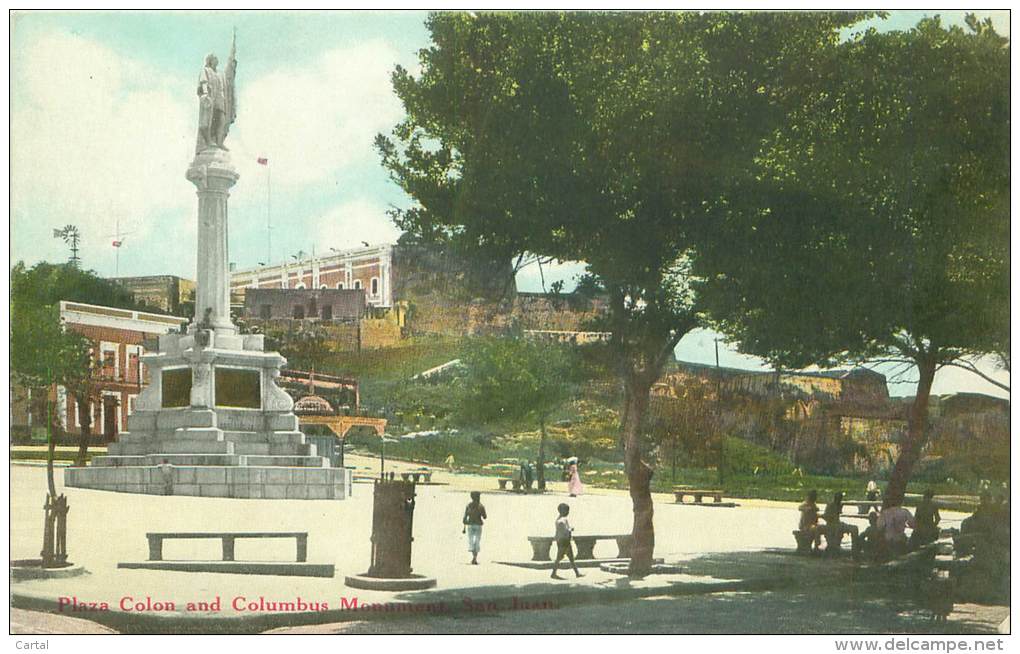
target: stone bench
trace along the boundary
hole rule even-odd
[[[600,540],[615,540],[618,548],[618,558],[627,559],[631,558],[632,534],[621,534],[617,535],[574,535],[571,539],[576,545],[575,560],[591,560],[595,558],[593,551],[595,544]],[[550,537],[527,537],[533,549],[532,561],[550,561],[550,550],[556,538]]]
[[[797,553],[810,553],[812,548],[813,536],[808,532],[797,530],[791,531],[797,543]],[[832,551],[834,552],[840,549],[843,541],[849,533],[842,535],[839,542],[835,542],[835,538],[830,544],[830,532],[826,529],[825,525],[820,525],[818,534],[822,537],[826,539],[826,547],[825,551],[829,551],[831,545]]]
[[[856,507],[859,515],[865,516],[872,511],[878,512],[881,507],[881,500],[875,499],[877,500],[843,500],[841,504],[845,507]]]
[[[688,496],[692,496],[694,503],[702,504],[702,498],[706,496],[713,497],[715,503],[721,503],[722,499],[723,491],[719,490],[687,489],[688,488],[674,488],[675,503],[684,503],[684,497]]]
[[[510,478],[498,478],[497,480],[500,490],[507,490],[507,484],[510,483],[514,491],[519,491],[521,487],[521,484],[519,480]]]
[[[162,549],[164,540],[189,539],[219,539],[222,543],[222,561],[234,561],[235,540],[245,539],[295,538],[296,543],[296,562],[307,562],[308,532],[155,532],[145,534],[148,540],[149,556],[149,561],[163,561]]]
[[[812,550],[812,545],[814,538],[812,534],[808,532],[799,530],[793,530],[792,533],[795,539],[797,547],[796,551],[799,554],[809,554]]]
[[[403,481],[413,481],[417,484],[420,480],[424,483],[430,483],[432,472],[430,471],[414,471],[410,472],[404,472],[400,473]]]

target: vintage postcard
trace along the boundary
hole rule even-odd
[[[56,634],[99,634],[114,647],[120,634],[752,634],[778,636],[783,651],[815,648],[795,634],[827,635],[834,650],[1005,650],[1010,631],[1010,16],[1008,10],[617,11],[499,10],[471,11],[11,11],[10,29],[10,615],[11,647],[46,650]]]

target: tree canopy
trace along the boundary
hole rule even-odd
[[[924,440],[928,395],[936,370],[964,356],[1006,350],[1009,313],[1009,50],[1007,41],[970,16],[968,29],[944,26],[937,18],[923,20],[912,30],[881,33],[871,30],[841,44],[822,63],[816,83],[804,88],[799,106],[765,142],[756,161],[755,175],[714,205],[702,228],[717,235],[700,250],[696,268],[705,281],[698,290],[706,308],[743,351],[765,357],[780,366],[791,367],[882,358],[903,359],[918,367],[919,386],[908,436],[890,494],[900,494]]]
[[[699,323],[696,299],[689,291],[690,262],[698,247],[694,223],[718,197],[751,174],[761,141],[774,133],[791,108],[792,88],[811,79],[817,60],[839,41],[838,29],[859,19],[861,14],[830,12],[693,12],[573,13],[531,12],[489,14],[446,13],[429,16],[428,27],[434,44],[420,52],[421,75],[397,68],[393,84],[408,114],[389,137],[380,135],[376,142],[386,168],[418,205],[396,215],[399,226],[423,239],[442,239],[512,257],[528,252],[564,260],[583,261],[609,297],[611,342],[625,394],[621,432],[635,512],[633,573],[648,569],[654,544],[650,490],[651,467],[642,461],[640,432],[647,408],[649,391],[680,338]]]
[[[30,268],[20,261],[11,269],[11,294],[10,298],[11,318],[11,369],[29,383],[40,385],[52,383],[70,384],[88,370],[89,342],[79,334],[65,329],[60,322],[59,301],[74,301],[128,309],[138,308],[132,293],[113,282],[104,279],[89,271],[83,271],[69,264],[53,264],[42,262]]]
[[[537,423],[561,407],[575,393],[577,358],[562,346],[534,342],[522,339],[502,338],[486,338],[474,340],[462,358],[465,370],[460,380],[460,413],[466,420],[480,422],[496,422],[530,419]]]
[[[119,285],[69,264],[39,263],[29,269],[20,261],[11,270],[10,328],[11,372],[28,386],[41,387],[57,384],[64,386],[76,400],[81,428],[81,436],[77,464],[84,465],[91,428],[90,402],[94,401],[98,389],[95,377],[98,367],[94,343],[82,334],[65,328],[60,319],[59,301],[73,301],[129,309],[140,308],[134,300],[132,293]]]
[[[43,261],[29,268],[23,262],[19,262],[11,269],[11,306],[52,306],[61,301],[74,301],[119,308],[159,311],[135,301],[132,292],[116,283],[98,276],[95,272],[82,270],[69,264],[52,264]]]

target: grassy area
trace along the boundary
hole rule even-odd
[[[314,365],[315,369],[327,374],[356,376],[363,385],[371,385],[378,382],[390,382],[408,378],[459,357],[464,347],[464,339],[441,337],[415,337],[403,342],[402,346],[357,352],[334,353],[311,361],[293,360],[290,365],[296,368],[309,368]]]
[[[29,450],[12,448],[10,455],[11,461],[24,461],[45,462],[47,459],[47,454],[45,449],[33,449]],[[57,450],[54,454],[54,460],[60,462],[74,462],[77,454],[77,448],[72,451],[65,451]],[[86,454],[86,461],[90,462],[94,454],[91,450]],[[99,456],[106,454],[105,452],[99,452],[94,455]]]
[[[679,467],[674,471],[670,465],[660,465],[653,479],[653,491],[669,493],[674,485],[684,485],[712,489],[722,489],[727,497],[787,501],[802,501],[808,490],[816,489],[822,502],[826,502],[836,491],[842,491],[848,499],[863,499],[868,477],[840,477],[797,473],[790,465],[789,471],[780,473],[724,470],[721,480],[717,469],[705,467]],[[461,471],[494,476],[507,476],[514,462],[520,460],[537,460],[538,446],[537,433],[528,432],[487,440],[479,434],[462,433],[405,439],[385,444],[385,457],[443,467],[446,457],[453,453],[456,467]],[[622,463],[597,457],[590,457],[582,462],[581,473],[585,484],[604,488],[627,489],[628,483]],[[974,495],[977,489],[954,483],[932,483],[917,481],[908,484],[908,493],[920,494],[930,487],[939,495]],[[376,438],[360,438],[355,441],[356,448],[363,454],[379,456],[382,445]],[[558,463],[564,454],[551,445],[547,445],[547,474],[552,478],[559,473]],[[963,511],[973,509],[969,504],[950,505]],[[907,505],[913,504],[912,498],[908,498]],[[885,480],[878,479],[881,488]]]

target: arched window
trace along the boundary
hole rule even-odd
[[[296,283],[295,289],[305,289],[306,287],[307,286],[303,283],[298,283],[297,285]]]
[[[345,287],[343,282],[339,282],[336,286],[337,289],[344,289]]]
[[[379,278],[374,276],[371,280],[371,295],[374,297],[379,295]]]
[[[355,280],[354,283],[354,290],[358,290],[362,288],[362,284],[361,280]]]
[[[324,290],[328,288],[326,284],[321,284],[320,286],[320,290]]]

